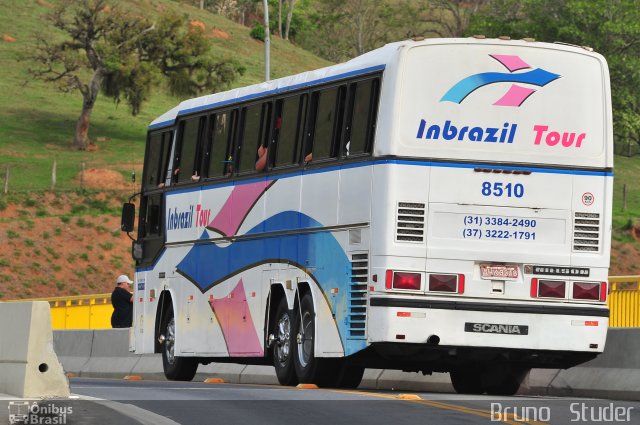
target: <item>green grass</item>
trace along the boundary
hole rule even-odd
[[[31,80],[27,72],[31,65],[23,53],[30,51],[36,31],[44,32],[49,37],[60,37],[60,33],[50,28],[44,18],[52,9],[35,2],[21,2],[0,2],[0,31],[16,38],[14,43],[0,41],[0,66],[2,73],[0,88],[3,97],[12,101],[0,103],[0,187],[4,186],[5,174],[8,167],[10,193],[50,189],[53,162],[57,163],[57,190],[74,190],[79,188],[78,175],[84,163],[85,169],[104,168],[117,171],[128,177],[134,169],[140,175],[146,129],[152,120],[183,100],[166,94],[158,87],[137,117],[132,117],[126,104],[117,105],[105,96],[99,96],[93,112],[89,134],[92,140],[105,137],[108,141],[98,142],[96,151],[73,151],[70,146],[82,100],[79,93],[62,94],[51,85]],[[235,82],[234,88],[263,81],[263,66],[264,44],[251,38],[249,34],[250,29],[208,12],[169,0],[128,0],[126,9],[150,16],[157,14],[159,9],[172,9],[205,23],[208,33],[215,27],[231,35],[228,39],[210,37],[212,52],[218,58],[236,58],[246,69],[246,73]],[[271,55],[272,79],[326,66],[330,63],[279,38],[273,36]],[[7,205],[2,202],[0,210]],[[53,5],[57,0],[48,0]]]

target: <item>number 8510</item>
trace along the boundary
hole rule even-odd
[[[510,183],[505,184],[501,182],[483,182],[481,192],[483,196],[491,196],[500,197],[504,196],[509,197],[522,198],[524,195],[524,186],[519,183],[514,184]]]

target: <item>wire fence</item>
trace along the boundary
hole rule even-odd
[[[127,170],[107,165],[100,161],[83,161],[75,162],[67,160],[48,159],[41,161],[18,162],[13,160],[10,164],[0,164],[0,189],[2,195],[18,194],[20,193],[50,191],[54,192],[116,190],[136,192],[139,188],[138,180],[141,175],[141,166],[135,164]]]

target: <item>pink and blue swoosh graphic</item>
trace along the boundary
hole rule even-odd
[[[498,83],[522,83],[542,87],[561,77],[560,75],[545,70],[540,68],[536,68],[525,72],[515,73],[515,71],[532,68],[518,56],[508,55],[489,55],[508,69],[510,73],[496,72],[489,72],[472,75],[461,80],[448,90],[440,100],[452,102],[460,104],[465,99],[476,90],[487,85]],[[518,107],[537,90],[531,88],[523,87],[516,84],[513,84],[504,96],[497,100],[493,105],[500,106],[507,106]]]

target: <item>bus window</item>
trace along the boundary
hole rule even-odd
[[[239,160],[238,169],[241,174],[255,170],[259,146],[263,146],[266,134],[269,127],[271,103],[251,105],[243,110],[243,127],[242,136],[237,148],[237,155]]]
[[[173,131],[168,131],[163,133],[162,144],[162,151],[160,159],[160,170],[159,175],[160,179],[158,183],[158,187],[164,187],[169,162],[173,137]]]
[[[235,111],[226,111],[215,114],[212,118],[212,123],[211,134],[208,149],[208,177],[220,177],[229,174],[227,169],[230,164],[228,157],[230,138],[232,131],[235,115]]]
[[[199,157],[198,153],[199,149],[201,128],[203,127],[204,117],[199,117],[186,120],[180,123],[180,130],[179,149],[180,153],[176,156],[174,166],[174,173],[179,183],[194,181],[199,179],[200,172],[199,167]]]
[[[350,88],[350,101],[349,122],[345,129],[345,141],[342,153],[346,156],[370,153],[371,149],[371,141],[373,137],[375,126],[375,116],[377,100],[377,80],[372,79],[352,84]]]
[[[337,156],[335,146],[335,138],[337,130],[341,126],[341,122],[344,94],[344,87],[334,87],[314,93],[314,104],[315,108],[312,139],[310,142],[312,146],[305,154],[305,162],[311,159],[307,154],[310,152],[314,161],[321,159],[334,158]]]
[[[164,244],[163,231],[163,196],[162,192],[150,195],[141,197],[141,204],[139,230],[139,239],[143,244],[143,257],[139,264],[149,263],[153,261],[160,252]]]
[[[145,165],[145,170],[144,185],[145,189],[153,189],[164,186],[165,174],[167,169],[169,154],[171,146],[172,131],[165,131],[167,132],[151,134],[148,140],[147,155]]]
[[[276,106],[276,119],[273,140],[275,151],[275,166],[277,167],[289,165],[297,163],[299,154],[299,141],[303,127],[306,102],[306,96],[297,96],[279,100]]]
[[[162,152],[163,137],[161,133],[150,134],[148,140],[146,161],[145,164],[145,182],[144,186],[147,188],[155,188],[159,184],[161,172],[160,167],[160,159]]]

